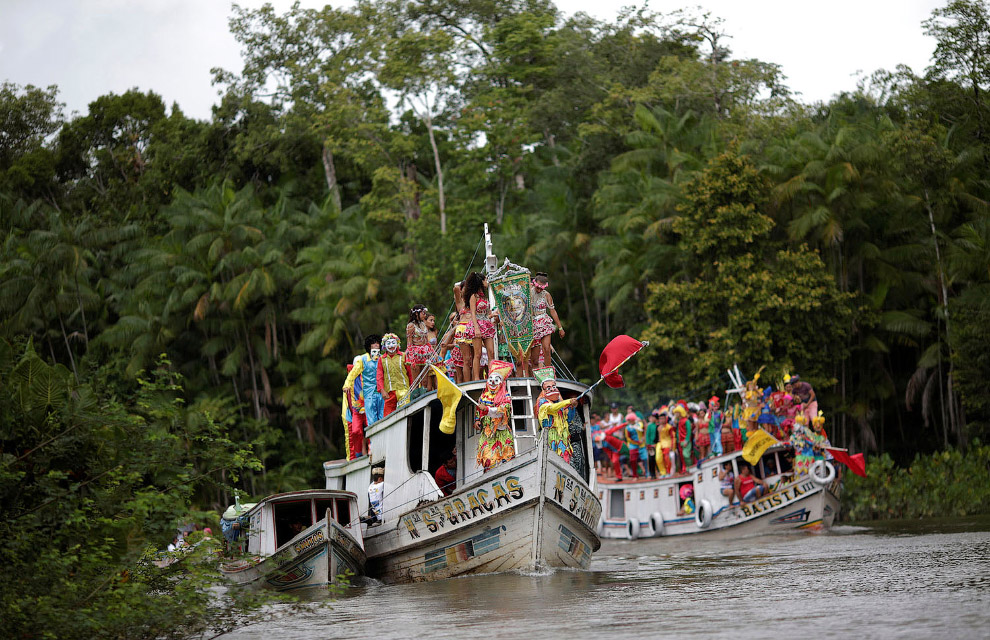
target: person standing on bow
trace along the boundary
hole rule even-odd
[[[553,299],[548,290],[549,282],[547,274],[543,272],[537,272],[532,281],[533,295],[533,333],[534,337],[530,358],[533,368],[550,365],[552,352],[551,337],[555,329],[561,338],[565,337],[565,332],[554,305]]]
[[[384,400],[384,417],[394,412],[399,404],[404,402],[410,391],[411,371],[406,363],[404,354],[399,348],[400,344],[398,336],[393,333],[387,333],[382,338],[383,351],[378,360],[376,379],[377,388]]]
[[[477,272],[472,272],[467,279],[463,293],[467,300],[467,304],[470,314],[473,349],[472,380],[481,380],[482,348],[486,350],[490,358],[494,357],[495,351],[494,347],[495,327],[491,319],[491,313],[487,295],[488,280]]]
[[[429,361],[432,354],[432,349],[429,343],[429,330],[426,324],[426,319],[429,314],[427,307],[422,304],[416,304],[409,310],[409,321],[406,328],[407,346],[405,353],[405,359],[410,369],[411,381],[416,382],[422,370]]]
[[[542,428],[548,430],[548,446],[565,460],[569,464],[573,455],[573,450],[570,440],[567,412],[569,406],[577,405],[576,398],[562,400],[556,383],[554,367],[535,368],[533,374],[541,386],[541,392],[537,401],[537,416]]]
[[[376,334],[370,334],[365,338],[364,345],[367,352],[354,358],[352,366],[343,386],[344,391],[351,394],[352,402],[352,429],[361,433],[360,445],[352,453],[355,457],[367,454],[367,444],[363,436],[367,428],[384,417],[384,401],[377,384],[377,371],[380,352],[381,337]]]
[[[479,398],[474,428],[482,433],[479,439],[476,459],[477,465],[487,471],[496,465],[511,460],[514,456],[514,440],[511,426],[512,404],[507,388],[506,380],[513,371],[513,364],[495,359],[489,363],[489,374],[486,387]]]

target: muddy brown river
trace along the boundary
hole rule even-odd
[[[660,638],[877,638],[990,638],[990,516],[960,520],[902,521],[839,526],[826,534],[767,536],[715,542],[698,538],[652,539],[629,542],[607,541],[593,559],[591,570],[473,576],[431,583],[388,586],[363,578],[330,607],[298,612],[227,634],[224,638],[392,638],[401,639],[478,638],[483,640],[565,638],[655,639]]]

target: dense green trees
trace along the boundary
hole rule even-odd
[[[578,376],[593,379],[599,349],[618,332],[650,338],[654,346],[630,367],[625,398],[650,404],[681,393],[725,389],[724,369],[737,362],[748,375],[766,363],[771,381],[787,368],[813,381],[837,443],[909,461],[918,452],[965,445],[989,427],[990,255],[987,6],[983,1],[953,0],[922,26],[937,42],[932,65],[922,76],[903,68],[876,74],[869,85],[812,106],[793,101],[775,64],[734,58],[719,21],[703,16],[627,11],[611,22],[561,14],[550,1],[362,0],[349,8],[234,9],[230,30],[243,47],[243,68],[214,72],[223,93],[210,121],[191,120],[148,88],[97,97],[84,114],[65,119],[56,88],[0,87],[0,348],[53,371],[63,386],[28,424],[5,403],[0,449],[3,477],[33,483],[21,498],[8,494],[0,510],[9,520],[81,484],[95,489],[126,469],[135,494],[169,486],[178,464],[197,469],[175,500],[141,507],[156,529],[128,519],[132,539],[161,545],[168,517],[189,501],[213,509],[223,506],[235,486],[251,494],[322,483],[320,461],[336,456],[341,436],[338,388],[366,333],[400,329],[411,304],[424,301],[443,319],[451,284],[471,268],[484,222],[492,224],[498,253],[551,273],[552,291],[569,334],[556,346]],[[148,410],[142,395],[160,377],[178,381],[162,429],[211,429],[222,465],[203,466],[210,454],[185,444],[175,460],[156,461],[163,475],[140,469],[156,456],[142,440],[100,450],[92,469],[36,463],[24,453],[68,427],[89,447],[103,433],[68,416],[59,402],[88,390],[99,402],[87,409],[126,423]],[[141,545],[114,546],[113,558],[122,568]],[[73,476],[48,481],[31,469]]]

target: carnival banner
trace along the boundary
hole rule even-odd
[[[502,276],[490,282],[499,312],[499,317],[511,352],[515,358],[524,358],[533,340],[533,324],[532,301],[529,271],[524,271]]]

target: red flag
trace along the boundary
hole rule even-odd
[[[620,374],[615,371],[646,344],[627,335],[619,335],[611,340],[602,352],[600,359],[600,373],[609,387],[618,388],[624,386],[624,382]]]
[[[867,477],[864,457],[862,453],[851,455],[845,449],[840,449],[826,448],[826,451],[832,454],[835,460],[844,464],[854,473],[862,477]]]

